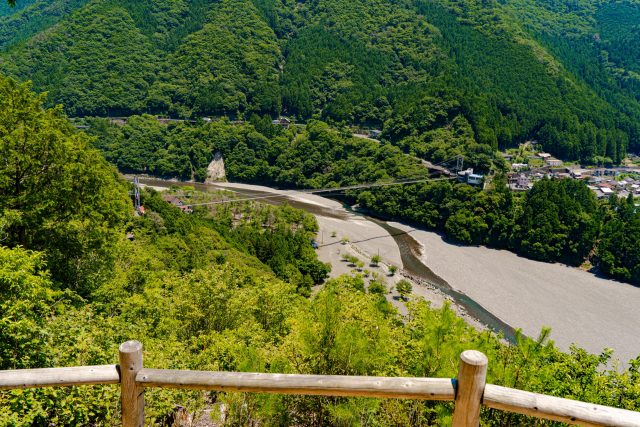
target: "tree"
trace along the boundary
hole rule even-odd
[[[396,284],[396,288],[402,299],[406,300],[407,295],[411,294],[413,288],[411,283],[407,280],[406,279],[402,279]]]
[[[346,258],[346,259],[349,263],[351,265],[355,267],[358,262],[360,262],[359,258],[358,257],[354,255],[348,254]]]
[[[374,294],[383,295],[387,293],[388,291],[387,287],[380,281],[376,280],[372,280],[368,288],[369,293]]]
[[[63,115],[60,108],[43,109],[44,96],[32,93],[28,84],[19,84],[12,80],[0,77],[0,157],[4,160],[0,165],[0,223],[4,223],[5,244],[11,247],[19,246],[44,251],[52,277],[85,294],[109,274],[110,247],[115,240],[115,226],[123,223],[131,210],[125,186],[117,177],[115,169],[108,165],[96,149],[89,148],[90,139],[84,134],[76,131]]]
[[[600,241],[597,248],[597,256],[596,261],[603,272],[613,277],[636,284],[640,284],[640,213],[636,212],[633,196],[630,194],[629,198],[625,201],[612,197],[605,207],[610,218],[603,227]]]
[[[0,246],[0,311],[3,315],[0,319],[0,369],[13,369],[37,367],[43,367],[46,361],[46,344],[42,339],[47,322],[47,318],[50,313],[50,307],[54,294],[49,276],[44,267],[44,257],[40,254],[25,250],[20,248],[10,249]]]
[[[381,260],[381,258],[379,255],[375,255],[371,257],[371,266],[377,267],[379,264]]]
[[[544,179],[537,182],[526,195],[523,203],[522,212],[517,221],[518,228],[519,252],[529,257],[544,261],[561,261],[571,265],[580,265],[590,253],[594,246],[600,226],[596,198],[592,191],[582,182],[574,180],[554,180]]]

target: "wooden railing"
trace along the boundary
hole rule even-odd
[[[640,426],[640,412],[631,411],[512,389],[485,383],[488,360],[481,352],[471,350],[461,353],[459,370],[457,379],[445,378],[417,378],[274,374],[177,370],[151,369],[143,368],[142,344],[136,341],[128,341],[121,345],[119,351],[120,365],[111,365],[0,371],[0,390],[27,388],[119,383],[121,388],[122,422],[123,427],[142,427],[144,423],[144,389],[152,387],[239,392],[382,398],[394,398],[424,400],[455,401],[452,427],[479,426],[481,406],[581,426]]]

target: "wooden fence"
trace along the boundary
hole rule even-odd
[[[457,427],[478,426],[482,406],[515,413],[582,426],[640,426],[640,412],[631,411],[523,391],[485,383],[488,361],[483,353],[472,350],[464,351],[460,357],[460,365],[457,378],[419,378],[277,374],[148,369],[143,367],[142,344],[136,341],[128,341],[121,345],[119,351],[119,365],[111,365],[0,371],[0,390],[27,388],[119,383],[121,388],[122,422],[123,427],[142,427],[144,423],[144,389],[152,387],[223,391],[355,397],[390,398],[449,401],[455,402],[452,426]]]

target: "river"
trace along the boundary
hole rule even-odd
[[[626,284],[598,277],[588,272],[564,265],[543,263],[522,258],[510,252],[482,247],[467,247],[448,243],[437,233],[416,229],[400,223],[382,221],[356,213],[334,200],[304,193],[238,184],[207,185],[147,179],[141,179],[141,183],[153,186],[190,185],[203,190],[211,188],[233,190],[247,197],[263,197],[262,201],[274,204],[286,203],[314,214],[323,228],[321,251],[331,248],[335,264],[339,262],[339,241],[326,238],[331,229],[349,236],[353,243],[369,254],[378,252],[392,264],[400,266],[409,274],[436,287],[451,298],[471,316],[512,341],[514,334],[510,325],[521,327],[525,335],[535,337],[545,325],[552,328],[551,337],[561,350],[568,351],[572,342],[592,353],[598,353],[606,347],[614,349],[622,364],[640,354],[640,340],[637,335],[640,328],[640,289]]]
[[[304,210],[320,218],[332,218],[339,221],[349,221],[353,215],[378,225],[388,233],[398,247],[403,271],[409,275],[436,287],[442,292],[450,296],[453,301],[464,309],[467,314],[497,333],[502,333],[509,342],[515,342],[514,329],[503,321],[491,313],[467,295],[453,289],[446,281],[436,274],[421,261],[421,244],[407,232],[394,227],[386,222],[366,215],[353,210],[348,206],[342,206],[338,209],[330,203],[323,204],[310,202],[285,194],[275,194],[269,191],[261,191],[253,188],[222,185],[185,182],[167,181],[154,178],[140,178],[141,184],[153,187],[167,188],[173,185],[182,186],[191,186],[201,191],[225,189],[239,194],[243,198],[255,198],[259,201],[275,205],[286,203],[290,206]]]

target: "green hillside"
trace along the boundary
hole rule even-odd
[[[640,65],[640,50],[637,40],[637,35],[640,22],[640,4],[636,1],[613,2],[603,1],[569,1],[559,0],[548,2],[521,0],[509,4],[509,12],[521,20],[529,35],[539,40],[563,63],[565,67],[617,110],[623,112],[625,117],[616,126],[627,134],[630,149],[636,152],[639,132],[637,124],[640,116],[638,104],[640,97],[640,75],[637,70]],[[597,155],[601,157],[616,158],[615,147],[609,144]],[[575,126],[569,125],[556,138],[571,139],[571,134],[576,132]],[[588,142],[588,146],[594,143]]]
[[[61,102],[71,116],[99,115],[166,114],[176,117],[220,116],[249,117],[252,113],[293,115],[300,119],[318,118],[331,123],[359,124],[384,129],[384,138],[405,150],[426,158],[458,141],[459,128],[472,128],[469,144],[479,144],[490,149],[505,148],[530,139],[539,139],[547,150],[565,159],[580,159],[588,163],[619,162],[627,152],[640,150],[640,111],[638,77],[638,7],[636,2],[585,2],[520,0],[508,3],[440,0],[367,1],[321,0],[303,3],[271,0],[173,1],[159,0],[137,1],[94,0],[88,3],[70,0],[37,2],[0,19],[0,71],[23,80],[32,79],[36,89],[50,92],[50,103]]]
[[[77,9],[88,3],[89,0],[59,0],[55,1],[47,0],[19,0],[14,7],[8,6],[4,1],[0,6],[0,48],[5,49],[33,36],[58,22],[69,15]]]
[[[277,64],[282,56],[275,35],[269,26],[260,17],[258,11],[249,0],[224,0],[213,7],[204,26],[184,39],[182,44],[165,58],[163,72],[155,82],[149,98],[154,103],[149,107],[156,112],[167,112],[183,117],[216,114],[233,114],[255,110],[275,114],[280,110]]]
[[[5,17],[5,16],[14,14],[18,12],[29,5],[35,3],[36,0],[28,0],[30,1],[19,2],[21,3],[11,6],[9,3],[5,2],[0,3],[0,17]]]

